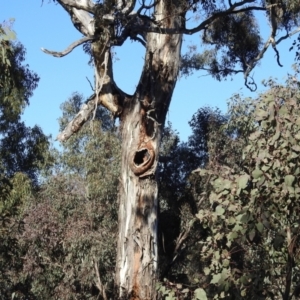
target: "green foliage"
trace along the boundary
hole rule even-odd
[[[267,0],[265,5],[273,5],[272,9],[268,12],[268,16],[271,17],[273,13],[273,19],[276,23],[278,27],[278,28],[287,30],[288,32],[293,26],[297,26],[299,25],[299,21],[300,7],[299,1],[295,0],[282,0],[276,1],[276,5],[275,6],[273,1]]]
[[[49,146],[48,139],[42,132],[40,128],[36,126],[32,128],[26,127],[20,119],[21,114],[26,106],[29,105],[29,100],[38,84],[39,78],[36,74],[29,69],[28,65],[24,65],[26,49],[20,44],[12,44],[9,37],[14,38],[10,25],[3,28],[5,29],[0,29],[0,38],[2,47],[6,48],[6,63],[1,65],[0,82],[0,133],[1,137],[0,142],[0,170],[4,177],[9,178],[17,172],[24,172],[31,178],[33,182],[37,183],[37,172],[40,168],[42,164],[46,164],[47,157],[50,156],[46,153]]]
[[[0,62],[1,72],[0,87],[2,87],[4,82],[10,77],[10,71],[11,63],[10,59],[12,50],[11,42],[15,40],[16,38],[15,32],[12,30],[12,26],[14,21],[15,20],[11,19],[7,22],[3,22],[0,26]]]
[[[264,37],[258,24],[260,20],[258,11],[254,8],[256,4],[262,4],[266,9],[265,14],[271,27],[270,33],[272,38],[277,37],[282,30],[283,32],[282,37],[273,43],[277,62],[280,66],[280,59],[279,54],[276,48],[277,44],[290,35],[297,33],[300,15],[300,8],[299,1],[295,0],[267,0],[263,1],[251,1],[253,6],[249,7],[242,12],[226,15],[221,12],[227,4],[221,1],[201,1],[201,5],[199,4],[195,5],[193,10],[197,17],[205,20],[214,16],[218,16],[214,21],[206,25],[202,35],[200,52],[195,45],[190,47],[190,51],[183,55],[181,65],[181,71],[183,75],[188,75],[197,70],[204,70],[218,80],[222,79],[240,72],[242,72],[248,77],[248,71],[257,64],[257,61],[261,59],[267,45],[264,41]],[[246,85],[252,89],[255,84],[252,78]],[[233,3],[229,2],[229,6],[233,7]],[[295,47],[296,42],[292,43]],[[296,58],[298,57],[297,51]]]
[[[62,152],[57,154],[57,165],[38,193],[27,208],[23,219],[24,229],[17,239],[25,252],[23,270],[19,275],[26,281],[29,287],[29,292],[37,299],[97,299],[103,296],[103,291],[99,290],[99,277],[107,295],[113,294],[113,280],[115,264],[117,224],[117,190],[120,166],[120,140],[108,115],[104,110],[99,110],[91,123],[84,126],[80,132],[74,136],[65,144]],[[59,120],[62,127],[67,123],[75,111],[82,105],[83,99],[80,94],[74,94],[62,105],[63,117]]]
[[[208,27],[204,32],[202,39],[203,43],[207,48],[201,53],[189,53],[183,57],[182,69],[182,73],[186,75],[190,73],[192,69],[204,69],[208,70],[210,74],[220,80],[224,77],[235,73],[235,66],[238,65],[241,70],[245,71],[250,63],[258,54],[261,49],[261,38],[258,26],[255,18],[252,12],[246,12],[233,15],[229,15],[219,18]]]
[[[221,161],[215,161],[214,165],[196,171],[203,179],[209,178],[210,182],[209,186],[204,188],[203,194],[210,205],[199,210],[197,216],[208,236],[199,243],[201,258],[207,265],[203,270],[207,276],[207,291],[213,298],[240,299],[290,299],[298,295],[299,269],[299,226],[298,217],[300,189],[299,184],[299,166],[298,161],[299,149],[299,112],[300,100],[299,85],[294,76],[290,76],[286,86],[280,86],[270,79],[266,84],[270,89],[267,93],[260,95],[259,99],[248,104],[251,113],[244,123],[232,116],[231,120],[241,128],[245,128],[241,132],[252,132],[247,139],[247,143],[242,142],[243,146],[243,158],[241,168],[233,165],[226,165]],[[244,141],[245,137],[239,135],[234,138],[233,143],[240,139]]]
[[[24,253],[18,243],[18,236],[22,228],[21,216],[33,193],[31,180],[23,173],[17,173],[5,184],[1,184],[0,195],[0,266],[1,270],[0,277],[0,292],[2,299],[11,299],[14,291],[18,291],[18,293],[27,295],[28,299],[31,299],[31,294],[29,293],[27,283],[20,279],[19,274],[21,273],[23,266]]]
[[[25,49],[21,44],[11,43],[15,36],[10,24],[6,23],[0,27],[0,50],[2,54],[0,61],[1,72],[0,77],[0,233],[0,267],[1,271],[0,278],[0,294],[3,299],[11,299],[13,294],[15,299],[24,294],[30,299],[31,295],[28,284],[17,275],[21,273],[23,267],[24,251],[20,246],[18,238],[22,229],[22,217],[35,191],[38,187],[41,170],[49,167],[52,161],[52,157],[49,152],[49,144],[48,140],[39,127],[28,128],[20,119],[20,114],[29,103],[29,99],[37,85],[39,79],[37,75],[30,70],[28,65],[24,65],[25,57]]]
[[[294,49],[295,46],[296,50],[295,55],[295,59],[299,65],[300,61],[300,33],[297,38],[297,40],[294,40],[294,41],[291,48],[288,50],[290,51]]]
[[[199,250],[198,243],[201,238],[203,231],[198,220],[195,218],[202,196],[199,196],[200,190],[197,185],[199,181],[199,177],[194,176],[192,180],[189,177],[191,172],[197,166],[204,166],[209,162],[208,151],[210,145],[208,137],[210,136],[209,132],[218,132],[223,124],[227,122],[227,117],[223,116],[218,109],[213,109],[205,107],[198,110],[194,115],[190,123],[193,132],[187,143],[180,143],[177,133],[173,131],[170,125],[165,129],[161,147],[161,160],[158,173],[159,183],[159,199],[160,205],[159,220],[159,248],[160,262],[159,266],[161,279],[167,279],[163,285],[165,287],[171,287],[173,282],[179,283],[184,287],[174,289],[175,294],[184,299],[191,299],[194,290],[199,287],[201,275],[201,262],[199,259]],[[225,140],[219,137],[219,151],[224,148]],[[189,286],[188,292],[185,288]],[[185,295],[183,297],[182,290]]]
[[[165,279],[164,284],[158,283],[156,289],[159,297],[163,298],[165,300],[175,300],[179,299],[183,300],[187,299],[194,300],[208,300],[205,290],[201,288],[198,288],[194,290],[189,288],[184,288],[182,284],[175,284],[166,280]]]

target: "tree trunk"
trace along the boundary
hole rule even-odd
[[[133,97],[124,101],[123,106],[123,111],[121,115],[122,149],[121,183],[119,197],[119,231],[116,272],[116,283],[120,299],[129,299],[152,300],[156,299],[156,287],[158,259],[157,246],[157,183],[155,174],[158,161],[161,132],[176,82],[179,68],[182,35],[164,35],[150,32],[147,36],[147,49],[144,68],[138,87]],[[181,25],[181,17],[171,12],[174,7],[167,7],[165,1],[160,1],[156,7],[156,13],[160,15],[165,27],[175,28]]]

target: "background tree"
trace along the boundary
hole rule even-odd
[[[22,268],[22,258],[23,253],[17,242],[17,236],[21,228],[20,220],[23,212],[32,194],[38,186],[39,177],[41,169],[49,167],[51,163],[51,156],[49,152],[49,145],[48,138],[43,133],[40,128],[36,126],[32,128],[28,127],[20,120],[20,116],[26,105],[29,105],[29,99],[37,85],[39,79],[37,75],[29,69],[28,65],[24,65],[25,57],[25,49],[20,43],[12,42],[15,36],[10,23],[4,23],[0,28],[0,47],[2,55],[0,63],[0,177],[0,267],[2,271],[0,275],[0,291],[1,297],[10,298],[12,291],[19,291],[30,296],[26,283],[22,282],[16,277],[12,276],[16,272],[20,272]]]
[[[116,255],[117,229],[117,189],[119,182],[120,151],[118,134],[109,115],[103,110],[98,110],[92,125],[92,130],[88,124],[77,135],[73,136],[64,146],[61,152],[56,153],[56,163],[50,176],[46,178],[38,193],[32,196],[24,212],[23,223],[23,229],[18,236],[18,242],[24,250],[23,269],[18,275],[28,286],[31,293],[24,294],[25,300],[28,295],[33,295],[34,299],[99,299],[97,298],[109,299],[113,293],[113,281]],[[65,126],[73,115],[79,110],[83,103],[83,97],[75,92],[62,106],[63,116],[59,121],[61,126]]]
[[[170,124],[164,129],[160,151],[161,155],[158,167],[158,176],[159,190],[158,197],[160,205],[159,216],[159,239],[160,261],[159,268],[161,279],[166,278],[179,280],[179,277],[190,272],[191,265],[182,259],[187,257],[189,252],[193,246],[194,240],[190,238],[192,234],[197,235],[195,227],[198,225],[191,222],[198,211],[193,189],[189,181],[190,174],[196,167],[205,166],[208,161],[208,141],[209,133],[218,128],[226,122],[227,118],[221,114],[219,110],[207,107],[203,107],[196,112],[189,123],[192,129],[192,133],[187,142],[180,142],[178,134],[173,130]]]
[[[202,32],[202,44],[207,46],[203,53],[184,57],[182,65],[185,69],[206,69],[218,79],[228,75],[243,72],[246,84],[250,87],[253,82],[247,80],[252,70],[270,46],[274,49],[278,63],[280,63],[279,56],[276,46],[283,40],[300,30],[296,28],[300,9],[298,1],[260,1],[250,0],[237,2],[211,1],[143,1],[139,4],[135,1],[126,1],[56,0],[70,16],[73,25],[85,36],[62,52],[44,51],[55,56],[64,56],[81,43],[90,43],[90,50],[95,68],[95,82],[94,93],[86,104],[58,137],[60,141],[65,141],[85,123],[98,105],[102,105],[121,121],[122,155],[119,201],[119,235],[115,282],[120,299],[155,299],[155,283],[157,276],[158,255],[157,246],[157,184],[155,175],[159,157],[159,145],[164,122],[175,86],[180,66],[182,35]],[[134,95],[127,95],[114,83],[110,47],[121,45],[129,38],[141,43],[146,47],[144,67]],[[270,25],[270,34],[264,43],[257,25],[256,14],[259,10],[264,13]],[[191,16],[196,16],[196,24],[191,25],[188,21]],[[280,29],[286,31],[283,36],[277,37]]]

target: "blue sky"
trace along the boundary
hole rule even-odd
[[[46,134],[51,134],[54,138],[58,133],[58,124],[57,119],[61,116],[60,104],[68,98],[72,93],[77,91],[87,97],[92,93],[87,77],[93,82],[93,69],[87,64],[88,58],[80,46],[67,56],[60,58],[55,58],[43,53],[40,49],[41,47],[51,50],[62,51],[73,42],[81,37],[80,33],[74,28],[67,13],[61,7],[47,0],[42,4],[42,0],[0,0],[0,22],[11,18],[15,18],[14,30],[16,31],[18,39],[24,45],[27,50],[26,62],[41,78],[39,85],[30,101],[30,106],[26,108],[23,118],[28,126],[39,125]],[[198,72],[187,78],[180,78],[175,89],[167,120],[172,122],[174,128],[179,131],[181,139],[186,140],[191,131],[188,125],[189,121],[198,108],[207,105],[214,107],[219,107],[222,111],[226,112],[226,101],[233,93],[241,92],[246,96],[256,96],[244,87],[244,81],[241,74],[220,82],[213,79],[202,72]],[[117,60],[114,67],[114,74],[117,84],[128,93],[132,94],[138,82],[143,62],[144,49],[140,44],[128,41],[124,46],[115,49]],[[254,76],[257,83],[271,76],[283,81],[288,72],[292,73],[291,66],[294,62],[295,53],[288,51],[295,37],[282,42],[278,48],[281,52],[281,63],[285,66],[282,68],[278,66],[274,57],[274,53],[270,48],[259,66],[254,71]],[[185,44],[193,42],[200,45],[200,37],[197,33],[194,37],[189,36],[185,37]],[[266,22],[262,28],[264,32],[268,32],[268,26]],[[258,90],[262,90],[262,86],[258,84]]]

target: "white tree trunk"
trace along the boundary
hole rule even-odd
[[[117,258],[116,283],[120,299],[129,299],[152,300],[156,299],[156,292],[155,288],[157,277],[158,254],[157,249],[157,184],[155,174],[158,160],[161,132],[178,75],[182,35],[167,35],[152,33],[147,36],[147,52],[143,72],[134,97],[124,103],[121,120],[122,132],[122,159],[121,182],[119,198],[119,234]],[[180,17],[168,17],[169,8],[165,8],[161,0],[157,11],[167,26],[180,27]]]

